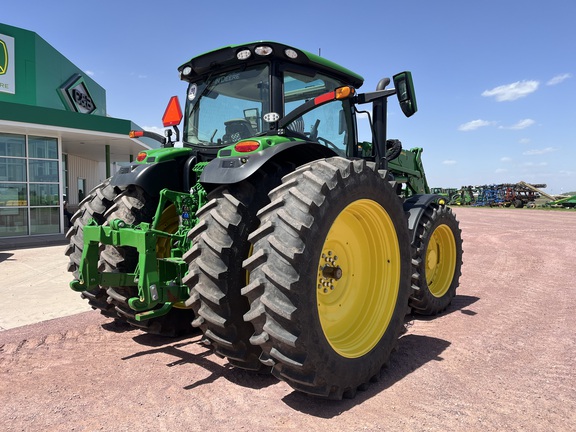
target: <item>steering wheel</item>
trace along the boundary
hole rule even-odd
[[[313,141],[317,141],[318,137],[318,127],[320,123],[320,119],[317,119],[311,129],[309,133],[309,138]]]

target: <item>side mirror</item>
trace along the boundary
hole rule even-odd
[[[409,117],[417,112],[417,105],[411,73],[412,72],[406,71],[397,74],[393,76],[393,79],[396,90],[396,92],[400,106],[405,116]]]

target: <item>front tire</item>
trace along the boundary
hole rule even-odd
[[[272,373],[298,390],[313,395],[334,399],[353,396],[370,382],[379,378],[380,370],[386,364],[404,326],[410,290],[410,254],[407,224],[400,200],[386,179],[386,173],[376,171],[374,164],[335,157],[307,164],[283,178],[283,184],[270,193],[271,204],[260,211],[261,227],[251,235],[254,251],[244,264],[250,272],[250,284],[242,291],[250,300],[252,306],[244,318],[253,323],[256,331],[250,342],[263,348],[262,362],[273,367]]]
[[[415,313],[422,315],[435,315],[443,311],[448,307],[455,295],[461,273],[462,257],[462,239],[458,221],[449,207],[433,203],[427,208],[416,229],[416,240],[413,250],[413,286],[414,290],[410,300],[410,305]]]

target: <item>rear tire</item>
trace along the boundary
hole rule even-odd
[[[435,315],[443,311],[448,307],[455,295],[461,273],[462,257],[462,239],[458,221],[449,207],[433,203],[425,211],[416,229],[416,241],[413,248],[413,292],[410,299],[410,305],[415,313],[422,315]]]
[[[65,237],[70,241],[65,253],[69,258],[68,271],[73,273],[74,278],[79,279],[78,271],[84,247],[83,230],[92,218],[100,225],[103,225],[106,221],[104,214],[112,206],[117,194],[113,186],[110,185],[109,178],[92,190],[82,201],[79,205],[79,209],[71,218],[71,225]],[[107,302],[107,294],[105,288],[99,286],[95,288],[81,293],[82,298],[87,299],[91,307],[98,310],[105,316],[122,320],[116,313],[113,306]]]
[[[256,212],[269,202],[268,191],[279,184],[286,170],[275,164],[261,169],[257,174],[240,183],[219,187],[210,193],[208,203],[201,208],[197,214],[200,222],[188,233],[194,247],[183,257],[189,266],[189,271],[184,281],[190,288],[190,299],[185,303],[193,308],[197,317],[192,324],[200,328],[213,346],[217,354],[227,358],[232,365],[249,370],[261,371],[266,368],[259,360],[262,348],[250,344],[249,340],[255,331],[252,324],[244,321],[243,316],[249,309],[248,299],[241,294],[241,290],[247,283],[247,273],[242,267],[242,261],[249,256],[251,247],[247,235],[258,227],[259,221]]]
[[[244,317],[254,325],[256,332],[250,342],[263,348],[262,362],[273,367],[272,373],[298,390],[308,394],[334,399],[354,397],[358,389],[363,390],[371,382],[379,379],[381,369],[387,362],[403,329],[410,291],[410,254],[407,224],[400,200],[386,179],[386,173],[376,171],[374,164],[335,157],[310,163],[283,178],[283,184],[270,193],[271,203],[260,211],[260,226],[251,236],[254,254],[243,263],[250,274],[250,283],[242,292],[250,298],[251,307]]]
[[[165,336],[174,337],[191,334],[196,332],[190,323],[194,318],[194,312],[190,309],[174,307],[166,315],[141,321],[135,319],[136,312],[129,307],[128,299],[138,296],[138,288],[133,286],[126,287],[107,287],[108,301],[114,306],[115,312],[133,326],[149,333]],[[116,219],[120,219],[129,224],[137,225],[142,222],[151,223],[157,207],[158,201],[147,194],[139,186],[131,185],[116,196],[113,206],[109,208],[105,215],[107,224]],[[122,247],[117,247],[107,244],[100,255],[99,272],[133,272],[138,262],[138,254],[135,248],[126,246]],[[163,253],[169,255],[169,246],[162,244]],[[169,220],[166,226],[175,226]]]

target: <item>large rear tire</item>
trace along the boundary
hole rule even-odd
[[[79,276],[78,271],[84,247],[83,231],[85,226],[93,219],[100,225],[106,223],[105,213],[113,204],[114,200],[118,194],[114,187],[110,185],[108,179],[92,190],[81,202],[78,210],[71,218],[71,225],[65,237],[70,241],[65,253],[69,258],[68,271],[72,272],[74,276],[77,280]],[[107,302],[108,295],[105,288],[99,287],[82,292],[81,296],[86,299],[93,308],[98,310],[105,316],[115,318],[120,320],[115,311],[114,306]]]
[[[240,183],[220,187],[208,194],[209,202],[198,211],[199,224],[188,233],[194,247],[183,257],[189,266],[189,271],[184,280],[190,288],[190,299],[185,303],[193,308],[197,317],[192,324],[200,328],[208,339],[218,355],[228,358],[231,365],[249,370],[261,371],[266,368],[259,360],[262,348],[250,344],[249,340],[255,331],[251,323],[244,321],[243,316],[249,309],[248,299],[241,294],[241,290],[247,283],[247,273],[242,267],[242,261],[249,256],[251,246],[248,240],[248,234],[258,227],[259,220],[256,214],[259,209],[269,203],[268,191],[279,184],[285,171],[281,166],[274,164],[261,169],[256,175]]]
[[[253,255],[243,263],[250,274],[250,283],[242,292],[250,298],[251,307],[244,317],[254,325],[256,332],[250,342],[263,348],[262,362],[273,367],[272,373],[298,390],[313,395],[334,399],[353,396],[379,377],[381,368],[385,365],[403,329],[410,291],[410,251],[407,223],[400,200],[386,179],[386,173],[376,171],[374,164],[336,157],[307,164],[283,178],[283,184],[270,193],[271,203],[260,211],[261,226],[249,237],[253,243]]]
[[[410,305],[415,313],[423,315],[435,315],[443,311],[448,307],[455,295],[461,273],[462,257],[462,239],[458,221],[449,207],[433,203],[427,208],[416,229],[416,242],[413,249],[413,292],[410,299]]]
[[[133,326],[152,334],[173,337],[186,335],[194,333],[195,329],[190,324],[194,317],[194,312],[183,304],[175,305],[166,315],[142,321],[135,320],[135,311],[130,308],[128,302],[130,298],[139,296],[137,287],[129,286],[125,287],[107,287],[108,302],[113,305],[116,313]],[[158,201],[150,196],[138,186],[130,185],[115,197],[114,203],[105,214],[106,224],[116,219],[120,219],[129,224],[135,225],[144,222],[151,223],[157,207]],[[99,272],[134,272],[138,261],[138,254],[135,248],[126,246],[120,247],[107,245],[100,255]],[[178,217],[176,212],[166,211],[159,223],[167,232],[174,232],[178,227]],[[158,257],[169,256],[170,245],[160,242],[157,246]]]

